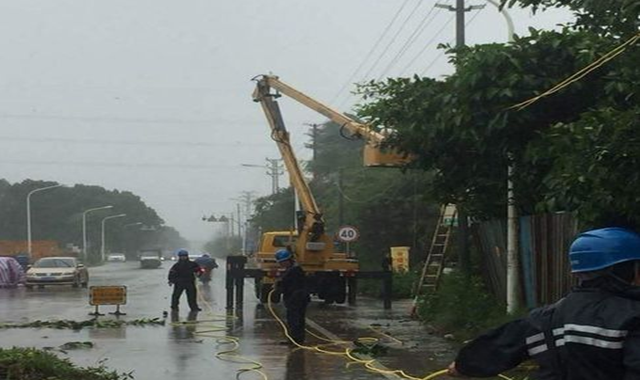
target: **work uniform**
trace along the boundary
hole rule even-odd
[[[613,277],[607,276],[587,281],[557,303],[532,311],[527,318],[514,321],[475,339],[461,350],[455,362],[457,371],[462,375],[478,377],[491,377],[510,369],[528,359],[533,359],[540,367],[530,379],[539,380],[640,380],[640,288],[631,286]]]
[[[293,340],[299,344],[303,344],[305,339],[305,326],[306,308],[310,300],[309,294],[306,283],[306,276],[304,270],[296,264],[286,270],[281,279],[278,290],[282,293],[284,302],[286,309],[286,317],[289,333]]]
[[[183,291],[186,291],[188,303],[191,310],[195,311],[199,310],[196,298],[195,275],[200,272],[200,266],[195,262],[188,260],[180,260],[173,265],[169,272],[168,281],[174,285],[172,297],[171,308],[177,311],[180,297]]]

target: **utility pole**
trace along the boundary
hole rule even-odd
[[[279,179],[280,175],[284,174],[283,167],[280,163],[283,160],[279,159],[274,159],[266,158],[267,164],[268,162],[267,169],[268,169],[267,174],[271,177],[272,181],[272,194],[276,194],[279,190]]]
[[[306,123],[305,125],[312,127],[311,133],[310,135],[312,140],[310,144],[305,144],[306,147],[312,149],[312,159],[314,163],[317,157],[317,145],[318,129],[320,126],[320,124],[312,123]],[[316,175],[315,171],[313,171],[312,176],[313,174],[313,179],[315,179]]]
[[[458,217],[458,264],[462,272],[468,275],[470,274],[470,256],[468,242],[469,242],[468,215],[464,207],[457,207]],[[456,0],[456,7],[445,4],[436,4],[435,7],[443,8],[456,13],[456,47],[461,48],[465,46],[465,14],[470,11],[484,8],[484,5],[477,5],[465,6],[465,0]]]

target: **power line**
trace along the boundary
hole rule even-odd
[[[216,119],[203,119],[199,120],[195,119],[169,118],[151,118],[131,117],[111,116],[107,115],[99,116],[61,115],[41,114],[12,114],[6,113],[0,115],[0,119],[28,119],[51,120],[79,121],[113,123],[128,123],[151,124],[199,124],[210,125],[214,123],[234,124],[232,125],[245,124],[258,125],[258,122],[246,120]]]
[[[126,163],[104,162],[64,161],[57,161],[49,160],[45,161],[31,160],[10,160],[2,159],[0,161],[0,165],[25,165],[48,166],[64,166],[97,167],[107,167],[132,169],[143,168],[160,168],[201,169],[232,169],[237,170],[238,165],[200,165],[190,164],[168,163]]]
[[[456,15],[452,15],[441,27],[432,37],[425,45],[423,49],[421,49],[401,71],[403,73],[407,72],[408,70],[427,50],[437,39],[440,35],[445,29],[454,19]]]
[[[416,3],[416,4],[409,14],[404,20],[404,21],[381,53],[367,72],[363,75],[363,80],[370,76],[370,75],[392,45],[400,34],[404,29],[408,22],[414,15],[419,7],[423,4],[421,0]]]
[[[440,52],[423,71],[420,76],[425,76],[426,74],[435,64],[437,62],[445,55],[445,53],[442,49]],[[482,9],[481,9],[473,15],[465,24],[465,28],[471,24],[478,16],[481,13]],[[451,43],[455,42],[455,39],[449,41],[449,43]]]
[[[388,32],[408,3],[409,0],[404,0],[401,6],[387,25],[375,43],[351,75],[348,80],[344,83],[336,94],[329,103],[332,104],[337,101],[345,89],[352,84],[352,82],[356,77],[360,71],[369,60]]]
[[[261,143],[253,143],[237,141],[226,143],[193,142],[183,141],[146,141],[124,140],[110,140],[88,139],[61,138],[51,137],[16,137],[0,136],[0,142],[6,142],[11,141],[15,142],[56,143],[83,144],[114,145],[152,146],[177,146],[200,147],[216,147],[227,146],[235,148],[245,147],[244,146],[253,148],[257,146],[271,146],[271,144]]]
[[[438,8],[432,7],[426,15],[418,26],[405,42],[398,52],[378,77],[377,80],[380,81],[385,74],[393,67],[422,34],[426,29],[428,25],[430,25],[436,17],[438,13],[432,13]],[[430,19],[429,16],[433,16]]]

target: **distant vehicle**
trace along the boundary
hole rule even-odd
[[[111,253],[113,254],[108,254],[106,260],[108,262],[126,262],[126,257],[124,254],[116,253]]]
[[[145,250],[141,251],[139,256],[140,258],[140,267],[144,269],[152,269],[160,267],[162,263],[161,256],[162,258],[162,253],[159,249],[157,250]]]
[[[42,288],[46,285],[71,285],[75,287],[81,286],[87,288],[89,277],[87,268],[74,257],[46,257],[38,260],[28,270],[26,274],[26,287],[30,289],[35,286]]]

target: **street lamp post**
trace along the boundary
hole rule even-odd
[[[116,215],[108,216],[102,219],[101,224],[101,261],[105,261],[105,222],[110,219],[120,218],[126,216],[126,214],[120,214]]]
[[[113,205],[109,205],[105,206],[94,208],[89,209],[84,211],[82,215],[82,235],[83,243],[82,250],[83,258],[86,263],[87,259],[87,245],[86,222],[86,217],[88,213],[99,210],[109,209],[113,208]]]
[[[28,241],[27,253],[31,256],[32,246],[32,241],[31,218],[31,213],[30,198],[34,193],[50,189],[61,187],[64,185],[58,183],[57,185],[53,185],[40,188],[30,191],[27,195],[26,202],[27,224],[27,243]]]
[[[506,294],[507,312],[511,314],[515,313],[519,307],[518,289],[520,280],[519,275],[519,264],[517,248],[518,228],[518,224],[513,179],[514,171],[513,156],[512,152],[507,152],[507,158],[508,162],[507,167],[507,272],[506,276],[507,284]],[[491,4],[496,7],[505,19],[507,25],[508,41],[513,43],[515,35],[514,26],[512,19],[506,9],[500,7],[500,4],[494,0],[486,0]]]

